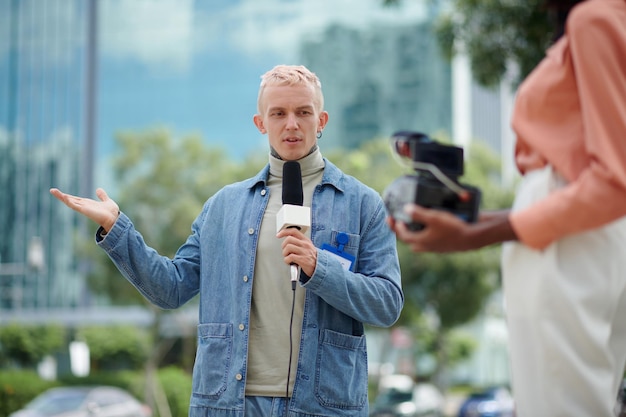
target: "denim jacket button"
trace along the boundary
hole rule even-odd
[[[267,191],[264,189],[261,190],[261,195],[264,196],[266,195]]]
[[[244,324],[239,324],[238,329],[243,331],[245,327]]]
[[[239,373],[235,375],[235,378],[239,381],[241,381],[243,378],[243,376]]]
[[[245,276],[243,276],[243,280],[244,282],[248,282],[249,279],[247,275]]]
[[[248,231],[249,235],[250,235],[254,234],[254,230],[253,228],[249,228]]]

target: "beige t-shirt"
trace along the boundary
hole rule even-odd
[[[285,397],[287,389],[287,375],[289,370],[291,309],[293,293],[290,280],[290,266],[284,263],[281,246],[282,240],[276,237],[276,215],[282,205],[282,169],[284,161],[270,156],[270,175],[268,184],[270,191],[269,201],[261,225],[253,280],[252,301],[250,317],[248,365],[245,396],[258,396]],[[316,185],[320,184],[323,173],[324,161],[318,150],[300,160],[303,182],[304,206],[311,207],[312,195]],[[289,397],[293,388],[301,335],[305,289],[296,285],[295,298],[295,309],[291,331],[292,352]],[[310,229],[305,234],[310,237]]]

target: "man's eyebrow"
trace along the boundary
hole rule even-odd
[[[310,110],[314,109],[314,106],[312,105],[302,105],[304,106],[300,106],[296,107],[296,110]],[[273,106],[275,107],[270,107],[269,106],[268,111],[281,111],[285,110],[285,107],[279,106]]]

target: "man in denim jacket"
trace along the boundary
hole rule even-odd
[[[252,118],[260,132],[268,135],[270,147],[269,164],[253,178],[224,187],[207,201],[192,226],[191,234],[172,259],[160,255],[148,247],[129,219],[101,188],[96,191],[99,201],[72,196],[52,188],[51,193],[71,208],[85,215],[100,225],[96,239],[125,277],[151,302],[164,309],[178,308],[199,293],[200,301],[197,351],[189,416],[259,417],[264,416],[368,416],[368,397],[367,356],[364,323],[375,326],[391,326],[398,319],[404,302],[395,237],[386,224],[386,212],[381,198],[375,191],[342,172],[320,154],[317,142],[328,119],[318,78],[305,67],[279,65],[263,75],[258,100],[258,113]],[[299,161],[302,173],[304,205],[311,208],[311,227],[306,230],[287,228],[276,233],[276,215],[281,207],[282,172],[284,161]],[[299,265],[298,285],[290,286],[290,263]]]

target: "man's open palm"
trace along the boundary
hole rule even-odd
[[[108,232],[116,221],[119,214],[119,207],[115,201],[109,198],[106,192],[101,188],[96,189],[96,194],[100,201],[97,201],[92,199],[79,197],[64,193],[56,188],[51,188],[50,193],[70,208],[92,220],[104,228]]]

